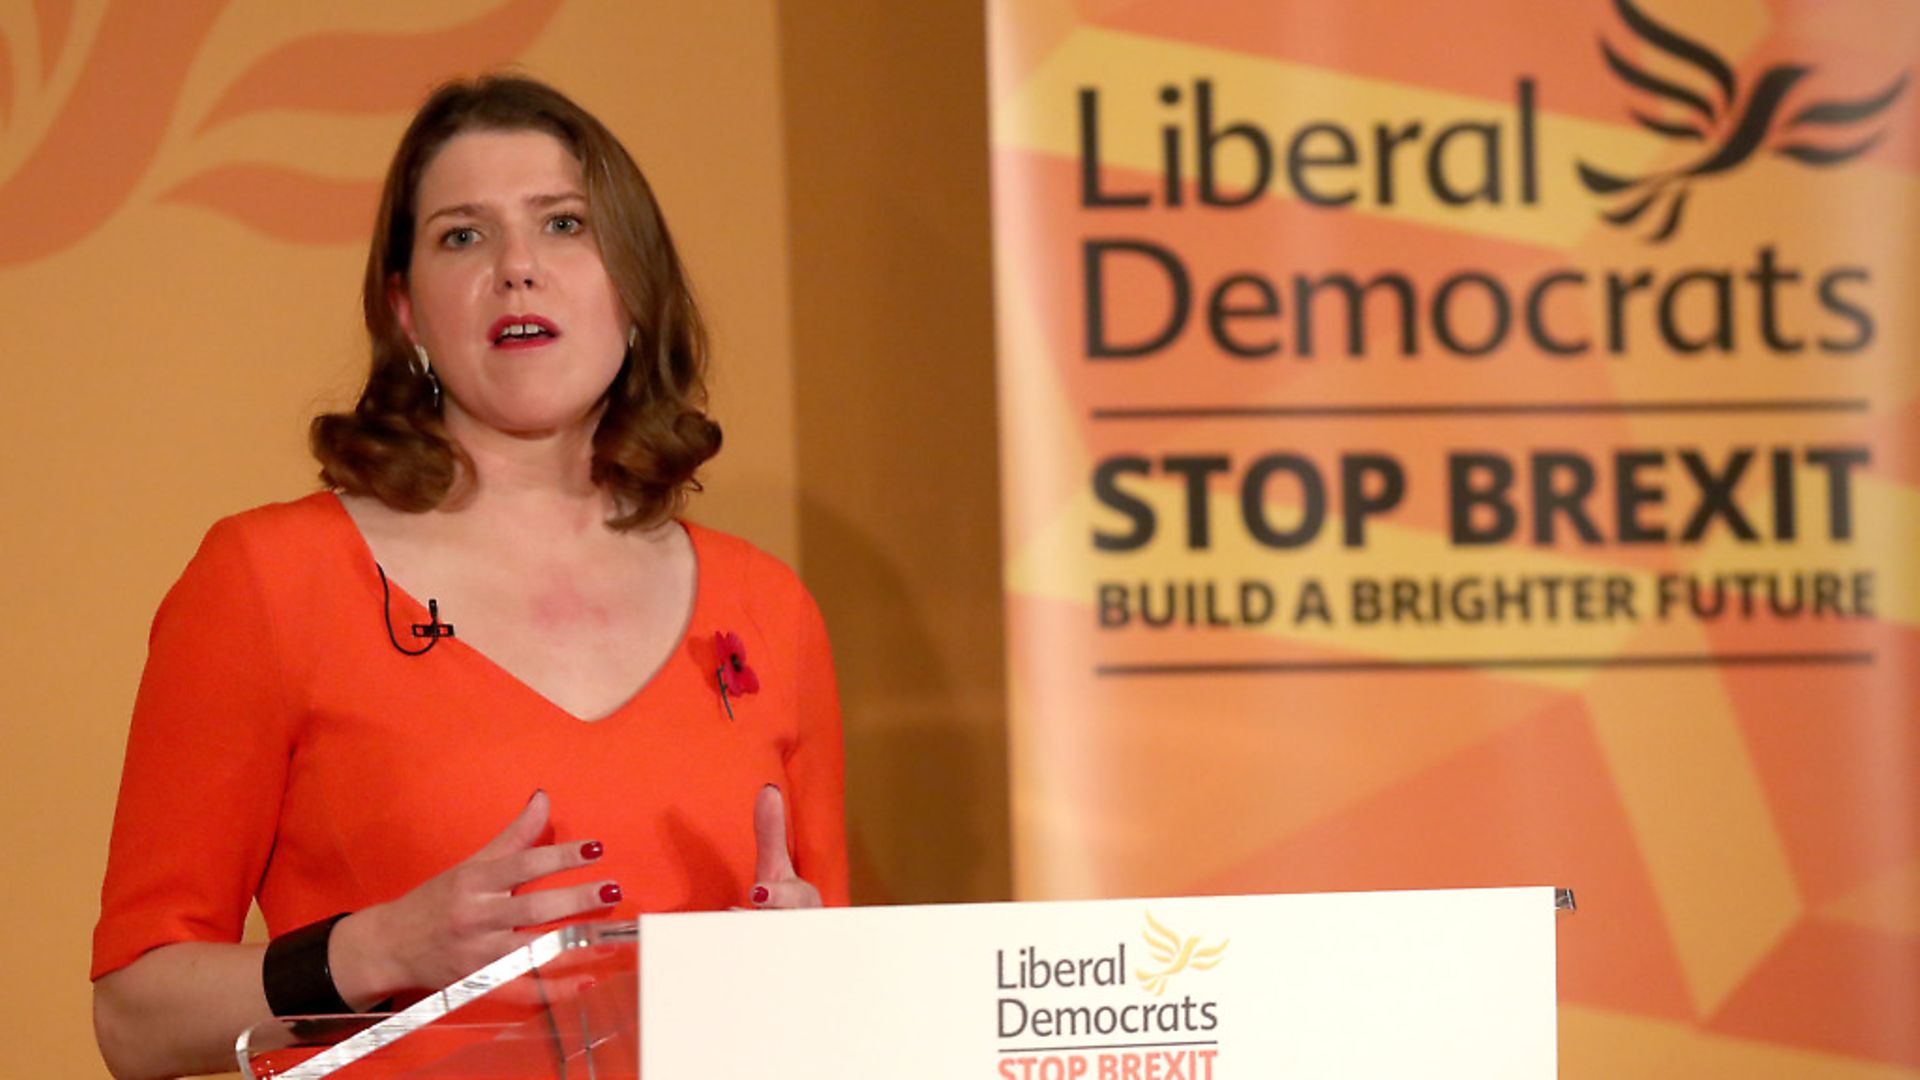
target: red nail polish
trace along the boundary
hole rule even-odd
[[[770,899],[770,891],[765,885],[755,885],[750,894],[752,902],[756,904],[764,904]]]
[[[621,888],[617,883],[609,882],[601,887],[598,894],[599,899],[603,904],[612,905],[619,903],[623,895]]]
[[[598,840],[581,843],[579,850],[581,857],[587,860],[598,860],[603,854],[603,845]]]

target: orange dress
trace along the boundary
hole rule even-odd
[[[817,606],[787,566],[741,540],[687,523],[699,571],[687,634],[661,669],[614,714],[590,724],[574,718],[455,637],[416,657],[395,651],[382,624],[382,590],[372,555],[336,497],[326,492],[219,521],[157,612],[130,732],[93,949],[94,979],[170,942],[236,942],[255,896],[272,934],[398,896],[478,850],[516,816],[537,788],[550,794],[552,842],[603,841],[603,859],[529,887],[617,879],[625,900],[602,918],[742,905],[755,877],[754,796],[768,782],[785,790],[795,868],[833,905],[847,902],[839,704],[827,641]],[[715,632],[737,633],[760,688],[723,703],[716,680]],[[428,621],[424,606],[394,587],[391,625],[410,649],[409,624]]]

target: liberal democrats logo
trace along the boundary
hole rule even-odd
[[[1711,49],[1652,19],[1629,0],[1615,0],[1615,7],[1627,28],[1654,50],[1676,62],[1686,77],[1676,81],[1626,59],[1603,37],[1599,47],[1611,71],[1658,108],[1657,113],[1631,106],[1627,112],[1643,127],[1673,142],[1699,144],[1701,151],[1682,167],[1637,177],[1622,176],[1578,161],[1579,178],[1590,191],[1614,204],[1600,216],[1612,226],[1627,228],[1646,222],[1651,242],[1664,242],[1676,232],[1694,182],[1734,170],[1762,150],[1815,167],[1837,166],[1869,151],[1885,133],[1872,123],[1905,91],[1909,76],[1902,74],[1877,93],[1855,100],[1815,100],[1778,119],[1790,90],[1815,71],[1811,65],[1783,63],[1771,66],[1744,87],[1730,63]]]
[[[1229,940],[1224,940],[1216,945],[1203,947],[1199,936],[1183,937],[1161,924],[1148,912],[1144,915],[1148,927],[1141,933],[1155,961],[1160,965],[1157,969],[1136,968],[1135,975],[1144,990],[1155,996],[1163,995],[1171,978],[1186,970],[1206,970],[1218,965]]]

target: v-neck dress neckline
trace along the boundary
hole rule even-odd
[[[631,692],[610,710],[597,718],[583,717],[566,708],[457,634],[439,640],[434,650],[446,650],[461,663],[493,681],[508,686],[510,692],[531,698],[557,719],[580,725],[601,725],[623,718],[641,707],[654,690],[667,679],[674,664],[687,661],[691,651],[687,646],[709,607],[708,561],[702,529],[689,522],[673,519],[686,535],[694,558],[694,580],[690,600],[680,628],[666,651]],[[365,536],[337,494],[328,493],[338,526],[345,531],[367,581],[378,591],[382,575],[393,599],[388,621],[397,636],[405,639],[402,629],[429,619],[428,606],[389,574],[384,573]]]

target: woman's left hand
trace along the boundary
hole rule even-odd
[[[817,908],[822,906],[821,894],[814,886],[797,875],[788,852],[784,795],[778,787],[767,784],[758,794],[754,809],[754,823],[757,843],[756,882],[748,894],[753,907],[763,909]]]

